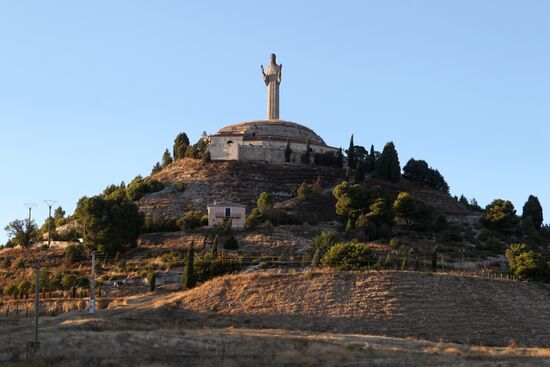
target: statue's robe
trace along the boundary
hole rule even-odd
[[[264,80],[268,88],[267,99],[267,119],[279,119],[279,85],[281,81],[281,66],[273,63],[268,66],[267,71],[265,75]]]

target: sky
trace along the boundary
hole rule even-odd
[[[196,141],[204,130],[210,134],[231,123],[265,118],[266,90],[259,67],[268,64],[271,51],[284,66],[280,95],[281,117],[313,128],[330,146],[347,147],[352,133],[356,144],[381,148],[388,140],[395,143],[402,166],[412,157],[424,160],[444,174],[453,194],[476,198],[483,207],[496,198],[511,200],[519,213],[529,194],[538,196],[550,219],[550,171],[548,167],[550,132],[550,2],[493,0],[427,1],[248,1],[9,1],[0,2],[0,226],[27,215],[26,202],[36,202],[32,217],[41,225],[47,216],[46,198],[55,200],[71,214],[80,196],[97,194],[110,183],[129,182],[136,174],[147,175],[180,131]],[[0,244],[8,238],[0,231]]]

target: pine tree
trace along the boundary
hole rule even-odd
[[[216,235],[213,241],[212,247],[212,251],[211,254],[213,259],[217,258],[218,254],[218,236]]]
[[[184,133],[179,133],[181,134],[178,134],[174,142],[173,151],[174,160],[178,160],[186,156],[187,151],[190,144],[188,136]]]
[[[348,167],[355,169],[356,165],[355,156],[355,152],[354,137],[352,133],[350,140],[350,143],[349,148],[347,152],[347,157]]]
[[[363,160],[359,160],[357,163],[356,167],[355,176],[355,183],[357,183],[361,182],[365,180],[365,164]]]
[[[376,162],[376,173],[385,179],[394,182],[398,182],[400,178],[400,172],[401,170],[397,152],[392,141],[386,144],[380,157]]]
[[[289,162],[291,161],[292,149],[291,150],[289,139],[287,139],[287,142],[285,150],[285,162]]]
[[[540,229],[542,225],[543,221],[543,209],[538,198],[536,196],[530,195],[528,199],[523,207],[522,220],[530,219],[535,227],[536,229]]]
[[[162,169],[162,167],[159,162],[155,162],[157,163],[153,166],[151,173],[151,175],[152,175],[161,171]]]
[[[168,149],[166,149],[163,155],[162,160],[162,166],[163,168],[167,166],[173,162],[172,155],[171,157],[170,153]]]
[[[191,289],[195,287],[196,283],[194,271],[194,241],[192,241],[188,251],[187,256],[185,270],[185,275],[184,284],[186,288],[187,289]]]

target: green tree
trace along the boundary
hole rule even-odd
[[[324,257],[323,256],[322,264],[326,266],[338,268],[342,270],[359,270],[366,267],[371,263],[374,263],[375,259],[373,252],[365,243],[355,243],[351,242],[349,243],[342,243],[336,244],[329,249]]]
[[[57,220],[63,218],[64,218],[66,213],[61,206],[59,206],[54,210],[54,214],[53,216],[55,220]]]
[[[285,162],[289,162],[291,161],[292,151],[290,144],[289,139],[287,139],[287,143],[285,149]]]
[[[206,150],[202,155],[202,159],[201,157],[203,163],[210,163],[211,161],[211,155],[210,151]]]
[[[257,208],[263,213],[266,211],[272,210],[274,205],[274,201],[272,193],[268,192],[262,192],[259,196],[257,200]]]
[[[523,244],[512,244],[506,251],[506,256],[510,270],[515,277],[522,279],[535,279],[542,278],[547,272],[547,265],[541,255],[538,254],[531,250],[527,244],[521,243]]]
[[[313,186],[311,185],[309,185],[304,182],[299,187],[297,191],[298,197],[299,200],[303,201],[309,198],[313,190]]]
[[[393,208],[396,218],[404,221],[408,225],[425,223],[431,219],[432,211],[430,207],[423,201],[406,192],[401,192],[394,203]]]
[[[355,169],[356,165],[355,155],[355,151],[354,138],[353,133],[350,138],[350,141],[349,146],[347,151],[346,149],[347,163],[348,167],[352,169]]]
[[[195,287],[196,283],[194,271],[194,241],[192,241],[190,246],[188,250],[185,268],[185,273],[184,284],[186,289],[191,289]]]
[[[513,205],[510,201],[500,199],[496,199],[490,204],[486,208],[481,218],[481,222],[486,227],[503,231],[513,231],[518,223],[515,209]]]
[[[159,162],[156,162],[151,171],[151,175],[153,175],[161,171],[162,169],[162,167]]]
[[[380,157],[376,162],[376,173],[383,178],[392,182],[398,182],[400,178],[400,165],[397,152],[393,141],[386,144]]]
[[[75,211],[75,215],[81,225],[85,228],[84,239],[85,243],[99,250],[114,254],[119,251],[135,247],[142,227],[144,222],[143,214],[139,212],[138,206],[124,197],[119,197],[110,199],[99,196],[95,196],[90,198],[84,197],[79,200]]]
[[[359,160],[357,163],[356,167],[355,176],[355,183],[362,182],[365,180],[365,163],[363,160]]]
[[[188,138],[187,134],[183,132],[179,134],[176,136],[173,147],[173,154],[174,160],[178,160],[185,157],[190,144],[189,138]]]
[[[536,229],[540,229],[542,225],[543,221],[543,209],[538,198],[536,196],[530,195],[523,207],[522,220],[526,220],[530,219]]]
[[[343,166],[344,157],[342,152],[342,148],[339,148],[339,149],[336,156],[336,165],[338,168],[342,168]]]
[[[164,168],[173,163],[173,160],[171,155],[168,149],[166,149],[163,155],[162,160],[162,168]]]
[[[10,242],[14,246],[20,246],[24,248],[28,248],[32,244],[40,239],[40,232],[34,220],[24,219],[26,220],[15,220],[9,223],[5,228],[8,237]]]
[[[428,166],[427,162],[420,160],[416,160],[411,158],[407,163],[403,169],[403,177],[415,182],[419,182],[424,184],[435,189],[448,194],[449,192],[449,186],[442,175],[439,172],[439,171]]]

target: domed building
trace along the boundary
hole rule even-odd
[[[312,158],[315,153],[324,153],[336,155],[339,149],[327,145],[322,138],[312,130],[297,123],[279,119],[279,87],[281,80],[282,65],[277,65],[275,61],[275,55],[271,54],[271,62],[266,73],[262,65],[264,81],[268,89],[267,106],[267,120],[261,120],[244,122],[224,127],[215,134],[210,136],[208,149],[213,160],[250,160],[276,162],[285,162],[300,163],[309,143]],[[287,144],[290,148],[290,154],[286,153]]]

